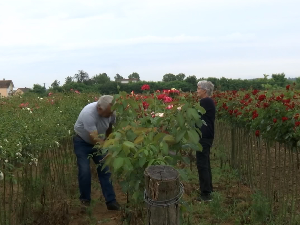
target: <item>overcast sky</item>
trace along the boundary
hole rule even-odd
[[[105,72],[112,78],[118,73],[127,78],[130,73],[138,72],[142,80],[161,80],[165,73],[195,75],[199,78],[204,77],[251,78],[263,77],[264,73],[268,74],[284,72],[287,77],[300,77],[300,0],[153,0],[149,1],[143,0],[48,0],[0,0],[0,71],[2,78],[14,80],[15,88],[24,87],[31,87],[36,83],[50,85],[56,79],[63,84],[67,76],[72,76],[79,70],[85,70],[91,77],[96,74]]]

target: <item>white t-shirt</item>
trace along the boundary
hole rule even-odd
[[[97,130],[98,134],[105,134],[110,124],[112,124],[116,123],[116,117],[115,113],[111,116],[108,118],[102,117],[98,114],[97,109],[97,102],[93,102],[85,106],[80,113],[74,127],[75,132],[85,141],[88,143],[92,144],[91,140],[90,139],[90,132]]]

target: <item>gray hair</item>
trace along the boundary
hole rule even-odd
[[[97,102],[97,107],[100,108],[104,110],[108,107],[109,104],[113,104],[112,103],[114,97],[110,95],[105,95],[101,96]]]
[[[206,90],[208,96],[212,96],[214,88],[214,86],[212,82],[204,80],[202,80],[198,82],[197,86],[201,88],[202,89]]]

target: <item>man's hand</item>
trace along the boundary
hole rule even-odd
[[[100,144],[101,147],[104,143],[104,140],[98,137],[98,132],[96,131],[92,131],[94,132],[90,132],[91,143],[92,141],[93,145]]]

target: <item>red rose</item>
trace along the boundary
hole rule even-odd
[[[165,94],[161,94],[157,96],[158,101],[159,100],[163,100],[166,96]]]
[[[254,95],[255,95],[260,91],[256,90],[253,90],[252,93]]]
[[[295,127],[296,127],[300,126],[300,121],[296,121],[298,122],[295,122]]]
[[[170,97],[165,97],[164,100],[165,103],[169,103],[173,101],[174,100]]]
[[[282,121],[284,122],[285,121],[289,119],[286,117],[282,117]]]
[[[299,117],[299,113],[297,113],[294,117],[294,119],[298,119]]]
[[[277,121],[277,119],[275,117],[273,120],[273,123],[276,123]]]
[[[255,131],[255,136],[259,137],[258,136],[260,135],[260,131],[258,130]]]
[[[258,117],[258,114],[256,110],[252,112],[252,118],[253,120]]]
[[[142,105],[143,103],[143,108],[146,109],[148,109],[149,105],[147,102],[143,102]]]
[[[150,86],[148,84],[144,84],[141,88],[141,90],[150,90]]]
[[[244,97],[245,100],[250,98],[250,95],[247,93]]]
[[[266,97],[263,93],[263,95],[261,95],[257,98],[261,101],[262,101],[267,98]]]
[[[287,85],[286,88],[286,90],[289,90],[290,89],[290,85]]]

